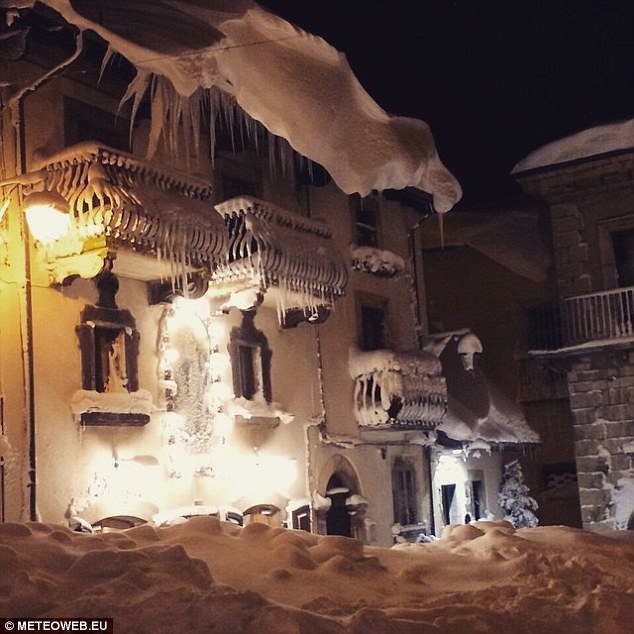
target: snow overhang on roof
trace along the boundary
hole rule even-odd
[[[539,147],[516,164],[510,173],[517,177],[527,172],[552,169],[562,165],[584,161],[601,156],[627,152],[634,152],[634,119],[616,122],[589,128]]]
[[[124,98],[133,100],[133,112],[147,93],[152,93],[153,111],[164,116],[153,116],[149,147],[150,157],[163,133],[174,139],[196,138],[203,118],[201,105],[210,103],[210,89],[217,90],[271,133],[286,140],[296,152],[324,166],[344,193],[367,195],[370,191],[414,187],[432,195],[435,211],[448,212],[462,195],[459,183],[440,161],[430,127],[421,120],[387,114],[365,91],[350,68],[344,55],[320,38],[301,30],[250,1],[228,3],[220,0],[147,0],[139,3],[122,0],[95,0],[87,3],[68,0],[40,0],[81,31],[92,30],[110,45],[106,60],[114,51],[124,56],[138,71]],[[36,5],[35,0],[7,0],[2,6],[22,8]]]
[[[333,244],[330,228],[324,223],[291,213],[281,208],[251,197],[237,197],[216,205],[216,209],[225,219],[229,233],[229,246],[225,260],[213,272],[211,292],[217,296],[234,294],[244,289],[255,288],[263,294],[272,288],[280,290],[277,294],[278,308],[281,316],[294,309],[317,315],[318,308],[331,308],[334,300],[344,294],[348,277],[346,266],[342,257]]]
[[[53,256],[59,268],[58,276],[73,273],[72,266],[67,270],[58,262],[90,252],[99,253],[99,258],[123,248],[145,255],[150,255],[155,263],[162,261],[164,270],[160,271],[155,266],[153,276],[157,279],[199,268],[211,269],[225,251],[228,240],[226,226],[210,202],[211,190],[209,184],[195,180],[185,174],[171,171],[113,149],[92,143],[82,143],[48,158],[37,170],[21,178],[25,197],[32,191],[51,192],[62,196],[69,205],[69,230],[46,249],[50,260]]]
[[[531,429],[519,407],[508,398],[486,377],[476,364],[466,364],[459,350],[464,347],[460,343],[474,334],[467,330],[429,336],[425,347],[438,355],[447,384],[447,414],[436,429],[466,448],[501,447],[507,445],[534,445],[540,443],[540,436]],[[466,369],[465,365],[471,365],[471,369]]]
[[[352,347],[349,352],[349,375],[355,380],[354,401],[354,409],[356,420],[361,427],[368,429],[408,429],[433,431],[444,417],[447,405],[447,393],[445,380],[442,376],[440,360],[433,354],[425,351],[397,352],[389,350],[361,351]]]

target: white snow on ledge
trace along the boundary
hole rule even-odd
[[[375,247],[352,245],[350,249],[353,269],[369,273],[383,277],[394,277],[402,273],[405,267],[405,262],[401,257],[388,250],[382,250]]]
[[[634,150],[634,119],[589,128],[547,144],[537,149],[516,164],[510,174],[518,174],[526,171],[617,151],[630,149]]]
[[[70,403],[73,414],[78,415],[87,412],[94,412],[150,414],[158,409],[153,404],[151,394],[146,390],[141,389],[133,392],[122,391],[102,393],[88,390],[77,390],[73,395]]]
[[[294,420],[295,416],[283,410],[279,404],[274,402],[269,403],[261,397],[250,400],[243,397],[238,397],[225,402],[226,412],[232,416],[239,416],[245,419],[258,418],[277,418],[284,424],[289,424]]]

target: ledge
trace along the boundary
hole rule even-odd
[[[84,412],[80,414],[80,423],[85,426],[129,426],[138,427],[146,425],[150,420],[149,414],[135,413],[129,413],[94,411],[92,412]]]
[[[280,424],[280,418],[276,416],[254,416],[247,418],[240,415],[235,415],[235,425],[247,428],[254,427],[268,429],[276,429]]]

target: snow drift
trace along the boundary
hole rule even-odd
[[[44,4],[58,11],[71,25],[96,32],[109,43],[110,49],[126,57],[136,68],[138,73],[126,96],[137,104],[149,89],[152,94],[153,129],[149,145],[150,152],[156,149],[159,134],[168,120],[180,126],[179,136],[192,132],[192,142],[197,144],[201,122],[201,103],[214,103],[209,91],[219,90],[273,134],[283,138],[300,154],[323,165],[344,192],[365,195],[372,190],[397,189],[413,186],[432,194],[436,211],[447,212],[461,197],[460,185],[439,159],[430,127],[421,120],[389,115],[367,93],[356,78],[343,55],[320,38],[303,31],[248,0],[230,3],[220,0],[147,0],[139,3],[126,0],[42,0]],[[34,0],[10,0],[2,5],[23,7],[35,4]]]
[[[633,533],[624,531],[609,537],[564,527],[546,527],[515,530],[505,521],[448,526],[441,539],[428,544],[403,544],[390,549],[365,547],[357,540],[335,536],[322,536],[252,523],[243,528],[208,517],[197,517],[171,527],[159,528],[145,525],[122,532],[87,535],[53,524],[0,524],[0,617],[114,618],[115,632],[220,633],[403,634],[485,632],[626,634],[634,621],[634,564]]]

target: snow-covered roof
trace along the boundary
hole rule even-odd
[[[485,375],[476,362],[471,369],[466,369],[459,351],[463,340],[474,335],[466,331],[462,330],[455,333],[445,333],[429,336],[425,346],[439,355],[447,385],[447,413],[436,429],[443,432],[450,438],[472,448],[481,448],[490,445],[520,444],[524,445],[540,443],[539,435],[531,429],[520,408],[500,391]]]
[[[627,150],[634,150],[634,119],[630,119],[589,128],[547,144],[535,150],[516,164],[510,174],[517,174],[531,170],[613,152]]]
[[[41,0],[44,4],[58,11],[67,21],[82,30],[93,30],[108,42],[111,50],[121,54],[138,69],[126,96],[137,104],[153,82],[153,117],[149,148],[154,148],[167,120],[197,131],[201,122],[200,104],[209,101],[209,89],[219,90],[273,134],[286,139],[295,151],[323,165],[343,192],[367,195],[371,190],[400,189],[411,186],[432,194],[436,211],[447,212],[461,198],[461,186],[440,161],[429,125],[420,120],[389,115],[367,94],[351,70],[344,55],[323,40],[292,25],[253,2],[228,3],[221,0],[170,0],[72,2],[68,0]],[[36,0],[12,0],[6,6],[33,6]]]

